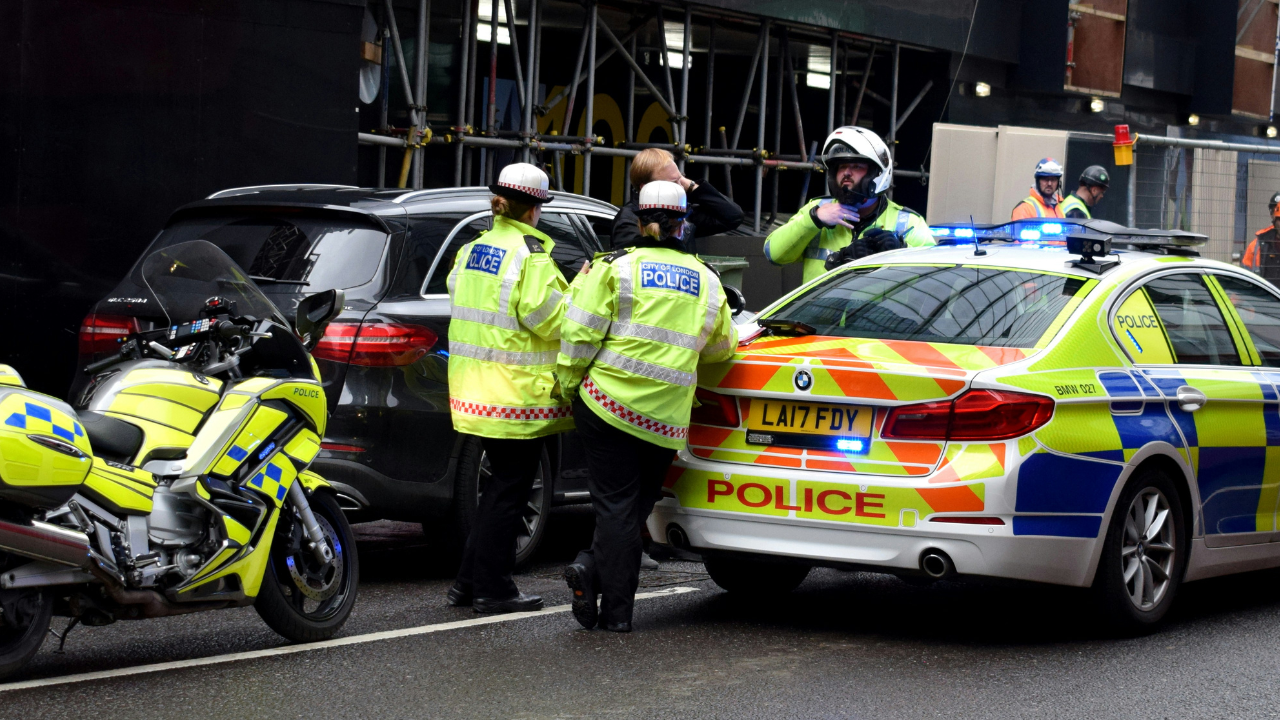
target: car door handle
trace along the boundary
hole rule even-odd
[[[1207,397],[1203,392],[1193,387],[1184,385],[1178,388],[1176,395],[1176,399],[1179,406],[1184,412],[1195,412],[1202,408],[1207,402]]]

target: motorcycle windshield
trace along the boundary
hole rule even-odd
[[[233,315],[250,316],[260,320],[271,318],[284,327],[288,325],[274,305],[228,255],[211,243],[203,240],[195,240],[174,245],[158,250],[146,258],[141,269],[142,280],[153,293],[171,325],[199,319],[208,299],[220,296],[234,303]]]

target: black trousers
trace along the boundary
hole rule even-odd
[[[465,547],[456,583],[458,587],[470,590],[474,597],[501,600],[513,597],[519,592],[512,578],[516,552],[516,539],[537,471],[546,438],[526,439],[508,439],[480,438],[493,474],[482,487],[475,519]]]
[[[641,528],[661,495],[662,484],[667,470],[675,456],[675,451],[646,441],[611,426],[579,399],[574,406],[574,418],[584,446],[589,472],[588,484],[595,516],[595,530],[591,548],[580,553],[577,559],[593,573],[601,595],[600,616],[602,623],[631,621],[642,550]]]

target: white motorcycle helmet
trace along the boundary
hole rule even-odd
[[[879,197],[890,188],[892,180],[892,164],[888,147],[876,133],[864,128],[853,126],[844,126],[836,129],[828,136],[818,160],[826,172],[829,193],[843,204],[858,205]],[[865,177],[851,190],[841,187],[836,180],[836,168],[841,164],[854,161],[865,162],[871,167]]]

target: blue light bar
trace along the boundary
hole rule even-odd
[[[975,234],[973,228],[956,228],[954,231],[954,236],[962,238],[973,238]]]
[[[859,439],[842,439],[837,440],[836,445],[839,450],[858,453],[863,451],[865,444],[863,440]]]
[[[1045,223],[1041,225],[1041,232],[1046,235],[1052,234],[1057,235],[1062,233],[1063,229],[1062,225],[1059,223]]]
[[[1041,230],[1027,228],[1020,231],[1019,234],[1020,239],[1030,241],[1039,240],[1041,237]]]
[[[952,233],[950,228],[931,228],[931,231],[934,236],[948,236]]]

